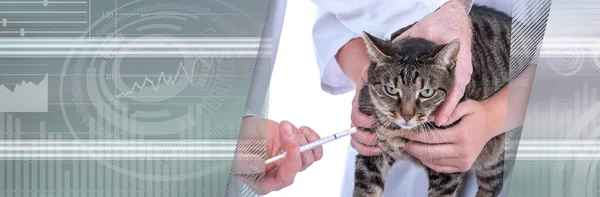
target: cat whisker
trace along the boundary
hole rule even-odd
[[[375,130],[374,133],[380,132],[379,131],[383,128],[377,127],[375,127],[374,130]],[[376,158],[377,157],[371,157],[371,159],[373,162]],[[374,139],[377,140],[379,139]]]
[[[427,128],[423,125],[422,128],[423,132],[427,133],[425,132],[427,132]],[[426,149],[430,149],[429,144],[430,143],[426,143]],[[432,162],[434,158],[433,159],[433,155],[430,156],[432,157],[429,158]],[[429,136],[426,135],[428,139]],[[429,141],[429,139],[426,140]]]
[[[425,150],[429,149],[429,144],[427,143],[423,143],[425,144],[425,148],[424,152],[425,154],[425,158],[427,158],[427,151]],[[423,131],[420,131],[422,128],[420,124],[417,128],[417,132],[420,133]],[[427,136],[425,136],[425,141],[427,138]]]
[[[362,124],[356,125],[354,126],[358,128],[364,128],[365,130],[365,127],[363,126],[369,125],[376,122],[376,120],[370,120],[372,121],[368,121]],[[371,129],[380,129],[376,127],[374,128],[368,128]],[[372,131],[372,133],[377,133],[377,131]],[[369,141],[370,144],[373,141]]]
[[[433,153],[431,156],[431,161],[433,161],[435,159]],[[423,127],[425,131],[425,132],[429,132],[428,128],[427,127]],[[437,138],[433,138],[436,140],[436,145],[438,143]],[[428,136],[429,138],[429,135]]]
[[[437,144],[441,143],[440,142],[434,134],[433,136]],[[427,132],[431,132],[431,128],[427,127],[426,126]],[[442,157],[442,163],[446,163],[444,161],[444,157]],[[442,154],[443,153],[440,149],[440,153]]]
[[[376,140],[381,148],[386,150],[383,155],[371,157],[357,157],[356,172],[363,176],[354,176],[354,196],[383,196],[386,176],[395,161],[407,159],[425,168],[429,179],[428,196],[463,196],[462,188],[466,189],[464,172],[448,173],[439,173],[422,165],[432,160],[441,165],[448,165],[460,162],[464,164],[468,157],[457,147],[450,150],[435,150],[439,144],[450,145],[458,144],[444,138],[446,126],[438,126],[435,122],[441,118],[434,111],[437,106],[444,103],[449,92],[457,80],[462,80],[454,75],[455,61],[465,43],[457,39],[443,44],[438,44],[423,38],[414,38],[394,39],[411,26],[392,32],[392,41],[381,39],[364,32],[364,38],[370,60],[368,72],[370,79],[361,78],[367,91],[359,92],[361,110],[369,113],[374,112],[376,119],[358,126],[377,125],[368,132],[377,133],[378,138],[362,139],[364,142]],[[509,73],[510,16],[494,10],[473,5],[469,16],[471,25],[476,26],[487,25],[491,27],[484,30],[473,28],[472,39],[479,44],[471,45],[473,58],[480,60],[473,62],[472,76],[466,77],[470,85],[464,88],[464,98],[480,101],[484,98],[492,95],[510,81],[505,74]],[[490,139],[481,152],[472,165],[475,171],[477,180],[475,187],[478,196],[494,197],[499,195],[503,187],[502,176],[489,176],[504,172],[499,165],[505,159],[497,156],[504,153],[504,149],[500,149],[504,134],[498,138]],[[406,139],[406,134],[417,134],[431,131],[424,136],[414,137],[415,142],[427,140],[422,149],[419,159],[412,157],[402,150],[410,140]],[[416,122],[402,120],[403,116],[389,111],[399,111],[408,114],[417,115]],[[439,180],[442,175],[444,180]]]
[[[364,129],[364,126],[369,125],[376,122],[378,120],[370,120],[372,121],[368,121],[362,124],[356,125],[353,126],[357,127],[363,127]]]
[[[437,134],[441,136],[439,137],[441,137],[443,141],[448,142],[444,137],[443,135],[438,129],[434,128],[433,129],[437,132],[433,134]],[[460,158],[462,157],[458,154],[456,150],[452,149],[455,155],[459,160],[462,163],[466,163]],[[429,123],[427,123],[431,125],[433,124]]]
[[[426,145],[424,152],[425,150],[425,158],[428,158],[427,153],[426,149],[427,150],[431,148],[430,147],[429,143],[425,143],[425,147]],[[423,125],[419,125],[418,129],[424,130],[421,132],[425,132],[424,129],[425,128],[421,126]],[[426,141],[429,141],[428,137],[429,136],[425,135]],[[431,157],[431,161],[433,159],[432,155]]]
[[[433,122],[431,121],[435,121],[436,116],[434,115],[428,115],[426,119],[426,123]]]

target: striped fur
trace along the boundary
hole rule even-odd
[[[461,44],[454,41],[443,45],[437,45],[424,39],[410,38],[395,42],[378,39],[365,32],[365,39],[372,62],[369,67],[368,76],[369,80],[360,93],[359,104],[360,111],[368,115],[375,115],[377,124],[371,131],[375,133],[383,153],[378,156],[370,157],[358,155],[356,161],[354,197],[369,197],[382,196],[386,174],[396,160],[408,160],[425,168],[429,177],[429,197],[456,197],[461,193],[465,179],[465,173],[454,173],[450,174],[438,173],[426,167],[417,159],[405,153],[403,148],[407,140],[401,136],[421,132],[427,132],[440,128],[427,121],[451,90],[453,82],[455,59]],[[474,5],[470,13],[473,28],[472,55],[473,72],[471,81],[467,86],[462,101],[469,99],[480,101],[490,97],[508,83],[511,17],[487,7]],[[501,134],[488,142],[472,166],[476,172],[479,188],[476,197],[497,197],[502,188],[504,167],[504,142],[505,134]],[[405,31],[408,27],[393,34],[391,40]],[[429,88],[435,90],[431,97],[427,92]],[[408,125],[411,121],[419,126]],[[455,122],[450,128],[459,122]]]

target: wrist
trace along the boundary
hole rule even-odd
[[[492,138],[507,131],[507,107],[508,101],[507,94],[504,92],[507,91],[503,88],[493,96],[481,102],[485,110],[487,115],[487,119],[486,124],[490,126],[489,132],[491,131]]]
[[[439,10],[440,14],[444,16],[447,24],[450,29],[455,32],[449,33],[456,35],[461,41],[461,45],[469,45],[470,47],[472,36],[472,26],[469,15],[472,3],[472,0],[450,0],[442,5]]]

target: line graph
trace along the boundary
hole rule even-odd
[[[48,113],[0,113],[0,130],[8,131],[0,137],[5,142],[39,141],[44,142],[84,142],[86,151],[100,149],[88,146],[93,142],[120,141],[158,142],[170,145],[163,140],[216,141],[234,139],[239,135],[240,116],[243,112],[253,69],[262,44],[263,14],[259,9],[249,9],[246,2],[227,2],[223,4],[205,1],[123,0],[96,1],[76,0],[0,0],[0,44],[0,82],[13,92],[16,85],[27,84],[40,89],[42,78],[47,77]],[[142,157],[138,161],[120,162],[123,158],[134,158],[126,153],[109,153],[117,157],[108,158],[106,153],[92,154],[77,158],[61,153],[49,156],[43,152],[61,147],[54,146],[35,150],[29,148],[32,157],[23,159],[23,154],[16,153],[13,145],[5,147],[4,158],[15,162],[0,162],[0,178],[0,196],[37,196],[49,193],[58,196],[142,196],[146,195],[175,196],[223,196],[232,161],[222,157],[205,157],[211,154],[201,149],[201,159],[154,156]],[[254,7],[266,7],[266,0],[262,6],[257,2],[250,2]],[[152,148],[150,156],[165,151]],[[245,25],[254,20],[262,21],[256,25]],[[82,150],[71,146],[68,150]],[[180,14],[188,17],[172,17]]]
[[[0,112],[48,112],[48,75],[45,75],[44,79],[37,85],[30,81],[29,82],[23,81],[15,86],[14,90],[12,91],[4,85],[0,85]]]
[[[154,92],[159,92],[161,84],[171,85],[175,85],[178,78],[183,77],[190,83],[193,83],[193,74],[195,70],[195,66],[194,66],[190,75],[185,68],[181,62],[175,75],[176,76],[166,76],[164,72],[161,72],[155,85],[153,80],[150,80],[147,76],[141,84],[135,82],[131,89],[131,90],[114,95],[118,98],[128,97],[140,90],[144,89],[149,86]],[[179,75],[182,74],[182,76]]]
[[[173,86],[177,84],[180,80],[185,80],[185,82],[190,84],[194,84],[195,80],[196,74],[199,70],[198,69],[202,64],[206,65],[206,68],[211,69],[212,59],[208,62],[205,60],[197,58],[192,62],[191,70],[186,69],[184,63],[182,62],[179,63],[176,73],[168,77],[163,70],[154,81],[148,77],[144,77],[142,82],[135,81],[129,90],[114,94],[115,98],[139,97],[143,97],[150,96],[146,90],[151,91],[157,93],[161,90],[161,85],[168,85]],[[136,95],[137,92],[141,95]],[[120,76],[114,76],[117,77],[122,77]]]

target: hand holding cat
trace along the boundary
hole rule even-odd
[[[442,6],[436,11],[427,15],[395,39],[396,40],[406,37],[419,37],[428,39],[438,44],[444,44],[458,38],[460,40],[461,46],[456,63],[455,74],[455,81],[452,89],[449,93],[445,101],[438,110],[435,121],[436,125],[447,125],[453,123],[447,119],[454,110],[459,101],[464,94],[465,87],[469,83],[472,72],[471,51],[472,30],[471,23],[464,6],[458,0],[451,0]]]
[[[490,139],[499,134],[498,132],[503,126],[504,121],[499,120],[494,111],[495,104],[488,101],[476,102],[478,101],[469,100],[459,104],[456,109],[450,116],[449,121],[453,122],[459,119],[462,119],[456,126],[442,130],[434,130],[420,134],[405,137],[411,141],[405,146],[405,150],[410,154],[420,159],[423,164],[438,172],[443,173],[465,172],[469,170],[475,161],[485,145]]]
[[[352,80],[356,87],[355,95],[352,102],[351,121],[351,127],[357,127],[358,131],[351,135],[351,146],[362,155],[373,156],[381,153],[375,135],[365,130],[373,128],[375,122],[374,117],[367,115],[359,111],[359,95],[364,84],[368,79],[368,66],[371,61],[367,54],[367,49],[364,40],[361,38],[356,38],[349,41],[340,49],[336,55],[336,59],[345,75]]]
[[[444,44],[459,37],[461,44],[461,48],[458,57],[455,72],[455,83],[446,100],[440,107],[436,116],[435,122],[439,125],[445,125],[450,124],[454,121],[449,121],[450,114],[454,111],[456,106],[460,99],[464,94],[464,90],[470,79],[472,73],[471,54],[471,38],[472,34],[471,29],[470,22],[463,5],[459,1],[452,0],[442,6],[436,11],[426,16],[395,39],[397,40],[408,36],[413,37],[423,37],[439,44]],[[361,155],[370,156],[378,155],[382,152],[378,147],[378,142],[374,134],[360,129],[358,132],[352,135],[351,144],[354,149]],[[357,79],[354,80],[357,86],[354,98],[352,104],[352,111],[351,115],[352,125],[365,128],[373,128],[374,118],[361,113],[358,109],[358,96],[362,86],[361,79],[366,80],[367,65],[360,73],[361,80]],[[348,46],[343,47],[338,54],[344,55],[339,59],[340,65],[347,65],[342,62],[346,59],[351,59],[355,62],[366,57],[366,50],[363,45],[359,47],[348,44]],[[352,72],[352,76],[356,75],[356,72]]]
[[[243,130],[240,142],[237,147],[233,165],[233,174],[235,175],[250,188],[255,192],[259,194],[265,194],[282,189],[291,185],[294,181],[296,174],[312,165],[315,162],[321,159],[323,155],[323,150],[321,146],[308,151],[300,153],[300,146],[319,140],[320,136],[308,127],[304,127],[296,128],[292,123],[285,121],[278,123],[272,120],[267,120],[256,117],[249,117],[244,119]],[[265,151],[264,147],[266,144],[266,158],[270,158],[279,155],[283,149],[286,153],[285,158],[266,165],[264,163],[264,158],[260,156]]]
[[[373,128],[375,124],[375,120],[373,116],[369,116],[359,111],[359,96],[363,85],[359,82],[352,102],[352,106],[351,117],[352,127],[357,127],[359,130],[355,133],[351,135],[351,145],[359,154],[367,156],[373,156],[381,154],[381,150],[378,146],[378,141],[376,136],[372,133],[364,130]],[[362,78],[367,81],[367,67],[364,68]]]

